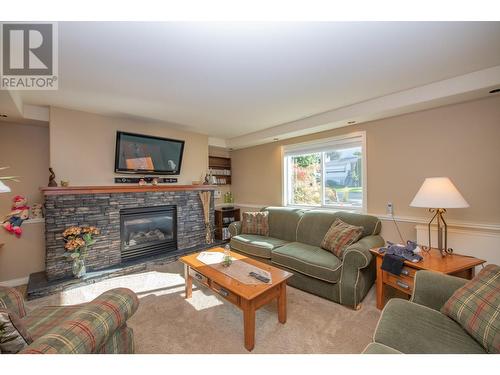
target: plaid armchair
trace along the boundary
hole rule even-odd
[[[27,316],[22,295],[14,288],[0,287],[0,306],[16,313],[22,320],[33,339],[33,343],[24,349],[20,354],[70,354],[101,353],[120,354],[134,353],[133,330],[127,326],[126,322],[137,310],[139,303],[137,296],[133,291],[125,288],[118,288],[105,292],[90,302],[78,305],[68,306],[49,306],[37,308]]]

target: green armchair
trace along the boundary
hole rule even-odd
[[[0,287],[0,307],[6,308],[19,316],[34,341],[19,354],[69,354],[104,353],[117,354],[134,353],[134,341],[132,329],[127,326],[126,322],[137,310],[139,303],[137,296],[133,291],[125,288],[118,288],[105,292],[90,302],[78,305],[68,306],[47,306],[38,308],[27,315],[22,296],[15,288]]]
[[[459,324],[440,312],[441,308],[454,292],[465,284],[468,280],[435,272],[422,270],[417,272],[415,278],[415,285],[413,295],[410,301],[395,298],[390,300],[386,305],[381,316],[375,333],[373,342],[366,347],[363,353],[370,354],[485,354],[486,350],[464,330]]]

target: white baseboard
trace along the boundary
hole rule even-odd
[[[29,277],[22,277],[24,278],[11,279],[13,280],[0,281],[0,286],[10,287],[14,287],[27,284],[29,279]]]

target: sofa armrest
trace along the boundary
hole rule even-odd
[[[241,234],[241,228],[242,224],[241,221],[235,221],[237,222],[232,222],[229,226],[229,231],[232,237],[237,235]]]
[[[134,314],[138,307],[139,302],[135,293],[129,289],[123,288],[118,288],[103,293],[91,302],[84,304],[59,325],[34,341],[20,353],[25,354],[59,354],[72,353],[81,354],[98,352],[101,347],[114,333],[117,329],[125,325],[127,320]]]
[[[433,309],[439,311],[444,304],[456,290],[463,286],[468,280],[461,278],[430,271],[420,270],[415,275],[414,291],[410,301]]]
[[[371,235],[365,237],[348,247],[343,253],[343,260],[340,284],[340,300],[341,304],[356,308],[373,283],[375,276],[373,257],[369,250],[374,247],[383,246],[385,242],[381,236],[377,235]]]
[[[13,288],[0,286],[0,308],[4,308],[13,312],[17,314],[20,318],[24,318],[26,316],[26,312],[24,303],[24,299],[21,293],[17,289]]]
[[[363,238],[346,248],[342,254],[344,266],[352,266],[358,268],[358,269],[367,267],[370,263],[373,257],[369,250],[376,247],[384,246],[385,242],[383,238],[379,235],[371,235]]]

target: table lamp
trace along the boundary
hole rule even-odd
[[[447,224],[443,216],[447,208],[465,208],[470,206],[452,182],[448,177],[434,177],[432,178],[426,178],[419,190],[410,204],[413,207],[422,207],[429,208],[429,212],[435,213],[428,224],[429,245],[427,249],[423,247],[424,250],[429,251],[431,247],[431,225],[435,218],[437,220],[438,248],[444,257],[447,253],[451,253],[453,249],[448,249],[447,244]],[[443,241],[443,231],[444,233],[444,244]]]

